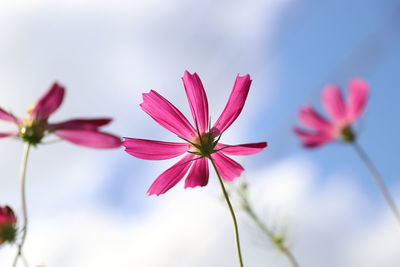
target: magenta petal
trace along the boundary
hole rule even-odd
[[[190,107],[192,115],[196,125],[201,133],[208,131],[208,119],[209,121],[208,112],[208,104],[207,97],[205,92],[201,81],[197,73],[191,74],[187,71],[185,71],[183,78],[182,78]]]
[[[200,159],[195,159],[192,165],[192,167],[185,181],[185,188],[200,186],[204,186],[207,185],[209,177],[208,159],[206,158],[198,158]]]
[[[121,145],[121,141],[119,137],[110,134],[97,131],[88,130],[63,129],[65,130],[57,130],[53,133],[60,138],[75,144],[92,148],[116,148]]]
[[[222,143],[217,144],[216,149],[219,150],[225,154],[230,155],[240,155],[244,156],[247,155],[251,155],[260,152],[267,146],[267,142],[261,142],[257,143],[252,143],[246,144],[232,145],[220,144]]]
[[[140,104],[141,108],[163,127],[183,138],[191,140],[194,135],[196,135],[196,131],[180,111],[167,100],[163,97],[153,90],[148,93],[143,93],[143,103]]]
[[[152,195],[154,194],[159,195],[164,193],[177,184],[185,175],[189,169],[192,164],[192,159],[196,156],[192,154],[188,154],[171,167],[165,171],[154,181],[150,187],[147,192],[148,195]]]
[[[359,118],[363,111],[364,110],[367,99],[368,98],[369,88],[368,84],[364,81],[358,78],[357,78],[350,81],[349,86],[348,112],[348,119],[352,122],[353,122]]]
[[[331,117],[332,118],[336,121],[340,122],[344,122],[345,121],[347,116],[346,111],[346,107],[339,87],[331,85],[327,85],[323,90],[322,96],[322,100],[326,110]]]
[[[244,106],[249,90],[251,83],[249,74],[244,76],[237,76],[236,80],[229,98],[227,103],[222,113],[218,119],[213,126],[213,130],[219,135],[221,134],[234,122],[241,112]]]
[[[329,131],[333,128],[332,124],[330,123],[317,113],[311,106],[307,105],[302,108],[301,109],[299,113],[299,118],[300,122],[314,130]]]
[[[96,130],[100,127],[108,124],[113,120],[109,118],[100,118],[98,119],[74,119],[66,121],[59,123],[49,124],[49,128],[52,129],[56,130],[61,129],[71,129],[92,130]]]
[[[0,120],[2,120],[16,123],[18,124],[20,120],[17,118],[12,114],[8,112],[7,112],[1,108],[0,109]]]
[[[225,155],[221,152],[216,152],[211,155],[212,159],[214,162],[218,171],[222,178],[228,181],[233,181],[235,177],[239,177],[244,170],[244,168],[238,163]]]
[[[151,160],[161,160],[173,158],[183,154],[189,149],[189,143],[176,143],[156,141],[150,140],[131,138],[125,138],[122,144],[125,148],[125,151],[131,155],[142,159]]]
[[[13,210],[8,206],[2,206],[4,207],[0,207],[0,224],[4,224],[2,226],[3,228],[5,223],[10,223],[14,225],[16,224],[17,220],[17,219]]]
[[[328,132],[309,132],[298,128],[294,128],[294,133],[298,135],[300,138],[302,142],[303,146],[311,148],[320,146],[331,141],[335,139],[334,135]]]
[[[0,132],[0,138],[8,137],[13,136],[18,136],[19,132]]]
[[[33,110],[32,111],[32,117],[36,119],[47,119],[52,113],[58,109],[61,104],[63,100],[65,90],[64,89],[64,88],[57,83],[54,83],[47,93],[37,102]]]

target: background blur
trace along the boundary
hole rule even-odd
[[[51,118],[53,122],[76,117],[112,116],[115,120],[106,130],[123,136],[173,141],[177,138],[158,125],[139,108],[142,93],[154,88],[191,118],[181,79],[185,69],[200,74],[208,96],[212,121],[218,117],[227,100],[236,75],[250,73],[253,82],[246,105],[240,117],[226,133],[222,141],[233,144],[268,140],[269,146],[263,153],[236,159],[246,167],[245,176],[238,179],[249,182],[253,203],[262,218],[271,225],[287,230],[287,238],[301,266],[395,267],[400,265],[399,247],[400,235],[397,225],[363,164],[349,147],[339,144],[331,144],[320,149],[304,150],[291,130],[297,123],[297,111],[304,103],[311,103],[322,111],[320,92],[325,83],[336,83],[347,91],[347,82],[355,76],[364,78],[371,86],[371,94],[365,115],[357,126],[361,143],[379,168],[393,195],[400,204],[398,172],[400,95],[399,2],[394,0],[330,0],[202,1],[170,0],[127,1],[39,0],[12,1],[2,0],[0,6],[0,106],[22,117],[28,105],[36,101],[55,80],[67,88],[64,104]],[[113,266],[174,267],[237,266],[231,221],[213,174],[207,187],[184,190],[182,182],[161,197],[148,197],[145,193],[154,179],[176,160],[160,161],[142,161],[127,154],[122,150],[92,150],[64,142],[51,145],[42,145],[32,151],[28,166],[28,201],[30,222],[25,251],[31,265],[43,264],[49,267],[94,267]],[[20,213],[18,173],[23,144],[16,140],[2,139],[0,143],[0,203],[11,205]],[[266,242],[246,216],[239,214],[245,266],[290,266],[285,258]],[[4,247],[0,249],[0,266],[10,266],[16,248]],[[14,126],[1,122],[0,131],[9,130]]]

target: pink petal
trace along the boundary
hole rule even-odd
[[[58,109],[61,104],[62,103],[65,91],[64,88],[57,83],[54,83],[47,93],[39,100],[32,111],[32,117],[36,119],[47,119],[52,113]]]
[[[16,123],[18,124],[20,120],[17,118],[12,114],[8,112],[7,112],[1,108],[0,109],[0,120],[2,120]]]
[[[244,170],[244,168],[238,163],[230,158],[226,156],[221,152],[217,152],[212,154],[211,155],[212,159],[214,162],[218,171],[222,178],[228,181],[233,181],[235,177],[239,177]]]
[[[142,159],[153,160],[161,160],[173,158],[183,154],[188,151],[189,147],[189,143],[176,143],[156,141],[150,140],[131,138],[125,138],[122,144],[125,148],[125,151],[131,155]]]
[[[213,130],[219,135],[221,134],[234,122],[241,112],[244,106],[249,90],[251,82],[249,74],[244,76],[237,76],[236,80],[229,98],[227,103],[222,113],[218,119],[213,126]]]
[[[192,165],[192,167],[185,181],[185,188],[200,186],[204,186],[207,185],[209,177],[208,159],[206,158],[198,158],[200,159],[195,159]]]
[[[17,221],[17,219],[12,209],[8,206],[3,206],[5,207],[0,207],[0,224],[9,223],[15,225]]]
[[[110,134],[92,130],[83,130],[67,129],[62,130],[57,130],[53,133],[61,138],[72,143],[83,146],[94,148],[116,148],[121,145],[121,141],[119,137]]]
[[[208,104],[207,97],[205,92],[201,81],[197,73],[191,74],[186,70],[182,79],[184,84],[185,89],[192,115],[196,125],[201,133],[208,131],[208,122],[209,118],[208,111]]]
[[[350,81],[349,86],[348,112],[348,119],[352,122],[353,122],[359,118],[363,111],[365,107],[369,92],[369,88],[368,84],[364,81],[358,78],[357,78]]]
[[[152,195],[154,194],[159,195],[164,193],[177,184],[185,175],[189,169],[192,164],[192,159],[196,156],[189,153],[179,161],[171,167],[162,173],[152,184],[147,192],[148,195]]]
[[[316,132],[312,133],[295,127],[294,131],[300,138],[302,142],[303,146],[310,148],[317,147],[327,143],[334,140],[335,136],[334,135],[327,132]]]
[[[222,143],[217,144],[216,149],[219,150],[225,154],[230,155],[240,155],[244,156],[247,155],[251,155],[260,152],[267,146],[267,142],[262,142],[258,143],[243,144],[237,145],[232,145],[220,144]]]
[[[299,118],[300,122],[314,130],[329,131],[333,128],[333,125],[326,120],[315,111],[311,106],[307,105],[300,109],[299,116]]]
[[[338,123],[343,123],[346,119],[346,107],[339,87],[331,85],[327,85],[323,90],[322,96],[322,100],[326,110],[333,120],[340,122]]]
[[[49,128],[52,129],[72,129],[91,130],[96,130],[100,127],[108,124],[113,120],[109,118],[100,118],[98,119],[75,119],[62,122],[61,123],[49,124]]]
[[[19,132],[3,132],[1,133],[0,131],[0,138],[8,137],[13,136],[18,136]]]
[[[143,103],[140,104],[141,108],[153,118],[158,123],[165,128],[181,137],[185,138],[190,140],[197,133],[193,127],[179,110],[174,106],[167,100],[153,90],[148,93],[143,94]]]

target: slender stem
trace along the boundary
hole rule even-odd
[[[216,173],[222,190],[230,212],[233,221],[235,236],[237,252],[238,259],[240,267],[244,267],[243,261],[242,259],[240,243],[238,226],[236,217],[233,208],[221,177],[218,171],[214,162],[210,156],[209,158],[214,168]]]
[[[275,240],[275,236],[259,218],[254,212],[251,208],[245,211],[248,213],[248,214],[253,220],[259,228],[275,245],[287,258],[292,265],[294,267],[298,267],[300,266],[297,260],[289,248],[282,243],[277,243]]]
[[[388,189],[385,184],[382,178],[377,169],[371,160],[366,153],[358,143],[354,141],[353,143],[352,141],[352,146],[365,164],[369,170],[377,185],[383,196],[389,207],[392,211],[398,222],[400,223],[400,213],[393,199],[390,194]]]
[[[22,257],[25,266],[29,266],[28,265],[22,254],[22,249],[26,238],[27,230],[28,219],[27,214],[26,193],[25,194],[26,175],[27,163],[30,149],[31,145],[29,143],[25,143],[23,155],[20,170],[20,189],[21,193],[22,211],[22,236],[20,241],[18,245],[18,250],[13,263],[13,267],[16,267],[19,258]]]
[[[292,252],[285,246],[281,248],[281,250],[287,257],[289,261],[292,265],[292,266],[296,267],[300,267],[300,266],[294,255],[293,256]]]
[[[21,258],[25,267],[29,267],[29,265],[26,258],[24,254],[21,254]]]
[[[271,240],[277,248],[280,251],[285,255],[293,267],[300,267],[300,266],[297,260],[291,251],[284,243],[285,242],[277,242],[276,237],[272,231],[268,228],[266,224],[264,224],[254,211],[249,202],[249,201],[244,193],[238,190],[238,192],[241,198],[242,202],[243,209],[254,222],[261,231],[267,238]]]

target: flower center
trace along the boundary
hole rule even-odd
[[[340,131],[341,139],[345,142],[352,142],[354,141],[356,136],[355,135],[350,125],[349,125],[345,127]]]
[[[19,125],[19,135],[22,140],[32,145],[36,145],[40,143],[42,139],[45,135],[46,129],[46,121],[40,120],[32,120],[29,116],[24,119],[23,123]]]
[[[215,152],[215,147],[217,143],[214,139],[214,135],[210,132],[201,133],[199,137],[198,135],[191,143],[194,150],[194,153],[201,156],[202,157],[207,157],[213,153]]]

